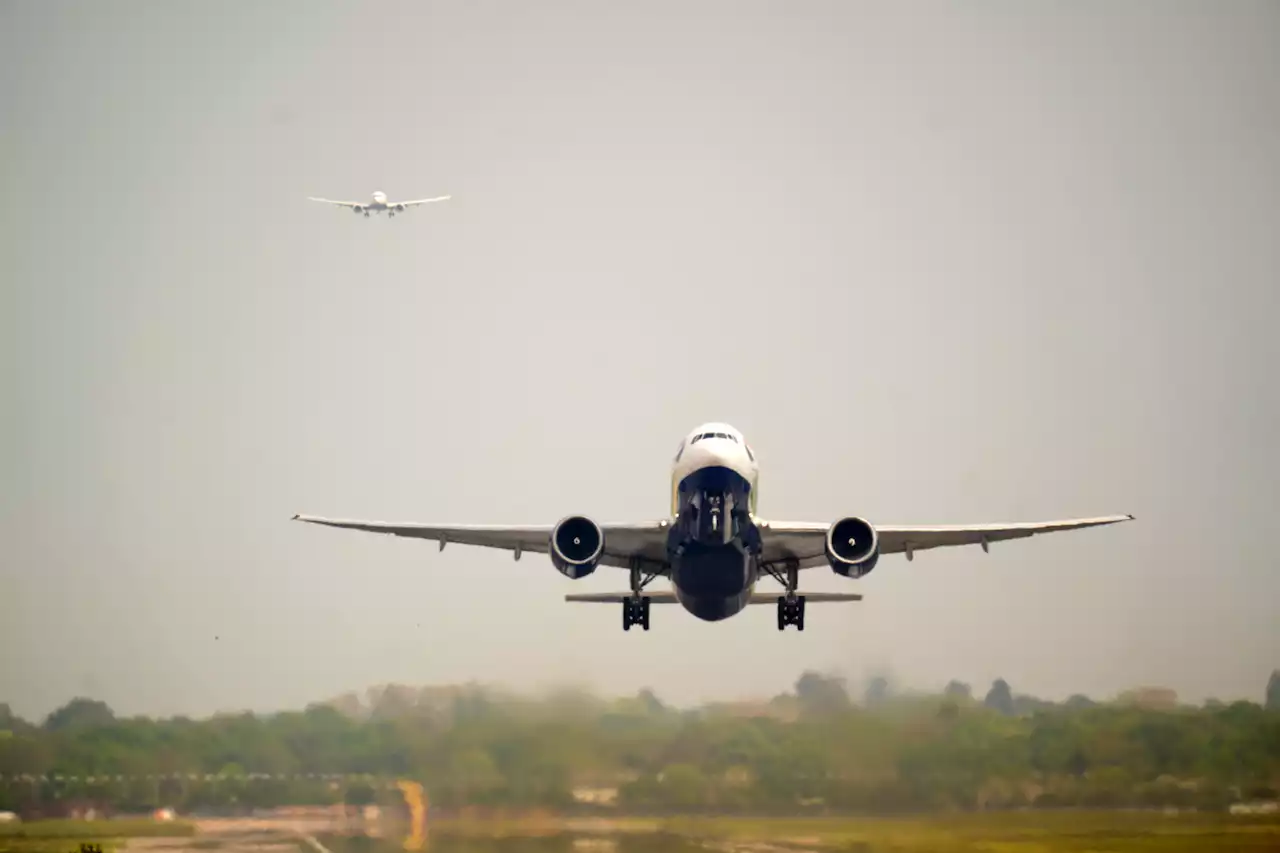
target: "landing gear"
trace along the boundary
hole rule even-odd
[[[779,631],[785,630],[787,625],[793,625],[800,631],[804,631],[805,603],[805,596],[779,596],[777,600],[777,623]]]
[[[777,623],[779,632],[785,629],[788,625],[794,625],[798,631],[804,631],[805,597],[796,595],[799,565],[795,560],[787,562],[782,570],[773,565],[765,565],[760,567],[767,573],[784,586],[785,594],[777,598]]]
[[[649,615],[650,599],[646,596],[634,596],[623,602],[623,630],[628,632],[632,625],[639,625],[647,632],[650,627]]]
[[[634,560],[630,567],[630,580],[632,595],[623,602],[623,631],[629,631],[632,625],[639,625],[646,631],[650,629],[649,612],[651,602],[649,597],[641,595],[643,589],[658,576],[658,572],[642,573],[641,564],[639,560]]]
[[[366,211],[364,214],[363,214],[365,218],[368,218],[370,215],[370,213]]]

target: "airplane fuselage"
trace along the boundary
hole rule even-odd
[[[672,465],[671,528],[667,538],[670,578],[677,601],[691,614],[704,621],[719,621],[739,613],[749,602],[759,574],[760,532],[754,518],[758,497],[758,465],[741,432],[725,424],[710,423],[698,427],[685,438]]]

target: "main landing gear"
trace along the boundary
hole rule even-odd
[[[787,625],[793,625],[800,631],[804,631],[805,603],[804,596],[793,596],[779,596],[777,600],[777,623],[779,631],[785,630]]]
[[[798,563],[790,560],[782,571],[771,565],[762,566],[763,570],[784,586],[785,594],[777,598],[777,626],[779,631],[783,631],[789,625],[794,625],[798,631],[803,631],[805,622],[805,597],[796,595],[796,589],[798,585]]]
[[[623,631],[629,631],[632,625],[639,625],[647,632],[650,626],[649,617],[650,599],[646,596],[635,596],[623,602]]]
[[[632,595],[623,602],[623,631],[629,631],[632,625],[639,625],[647,632],[650,627],[649,619],[651,602],[649,597],[641,595],[642,589],[658,576],[657,572],[642,574],[639,562],[632,562],[630,569],[630,576]]]

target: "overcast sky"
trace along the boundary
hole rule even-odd
[[[429,2],[22,2],[0,4],[0,262],[5,348],[0,700],[34,718],[79,694],[105,699],[122,714],[281,709],[382,682],[496,681],[521,689],[572,681],[614,694],[651,686],[675,702],[779,693],[806,667],[936,689],[952,677],[1053,697],[1164,684],[1188,699],[1260,697],[1280,654],[1278,302],[1280,261],[1280,6],[1273,2]],[[824,522],[855,513],[880,523],[993,522],[1136,513],[1134,524],[883,561],[861,583],[807,571],[804,587],[864,592],[862,604],[810,607],[805,633],[778,633],[770,607],[711,625],[675,608],[654,608],[651,631],[623,633],[616,607],[564,603],[565,592],[626,589],[626,573],[606,568],[575,584],[544,559],[292,524],[292,513],[409,521],[550,523],[571,512],[608,520],[650,520],[668,511],[670,461],[683,434],[705,420],[725,420],[745,431],[761,463],[763,516]],[[306,196],[364,200],[377,189],[394,198],[454,197],[388,221],[307,202]]]

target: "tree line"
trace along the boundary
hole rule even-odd
[[[612,808],[629,813],[854,813],[1042,807],[1187,807],[1217,809],[1242,800],[1275,798],[1280,787],[1280,671],[1271,675],[1264,704],[1245,701],[1186,706],[1170,690],[1139,689],[1102,703],[1080,695],[1058,703],[1017,694],[1000,679],[979,699],[965,683],[953,680],[938,694],[896,694],[885,679],[872,679],[855,699],[842,679],[806,671],[791,690],[766,702],[713,704],[694,709],[671,708],[647,689],[632,697],[610,700],[568,688],[532,698],[478,685],[418,688],[392,685],[278,714],[219,714],[207,719],[119,717],[103,702],[77,697],[37,724],[16,717],[0,703],[0,809],[35,814],[78,800],[119,811],[228,809],[375,800],[378,794],[371,785],[307,777],[354,773],[422,782],[433,807],[480,805],[524,808],[583,809],[583,789],[617,791]]]

